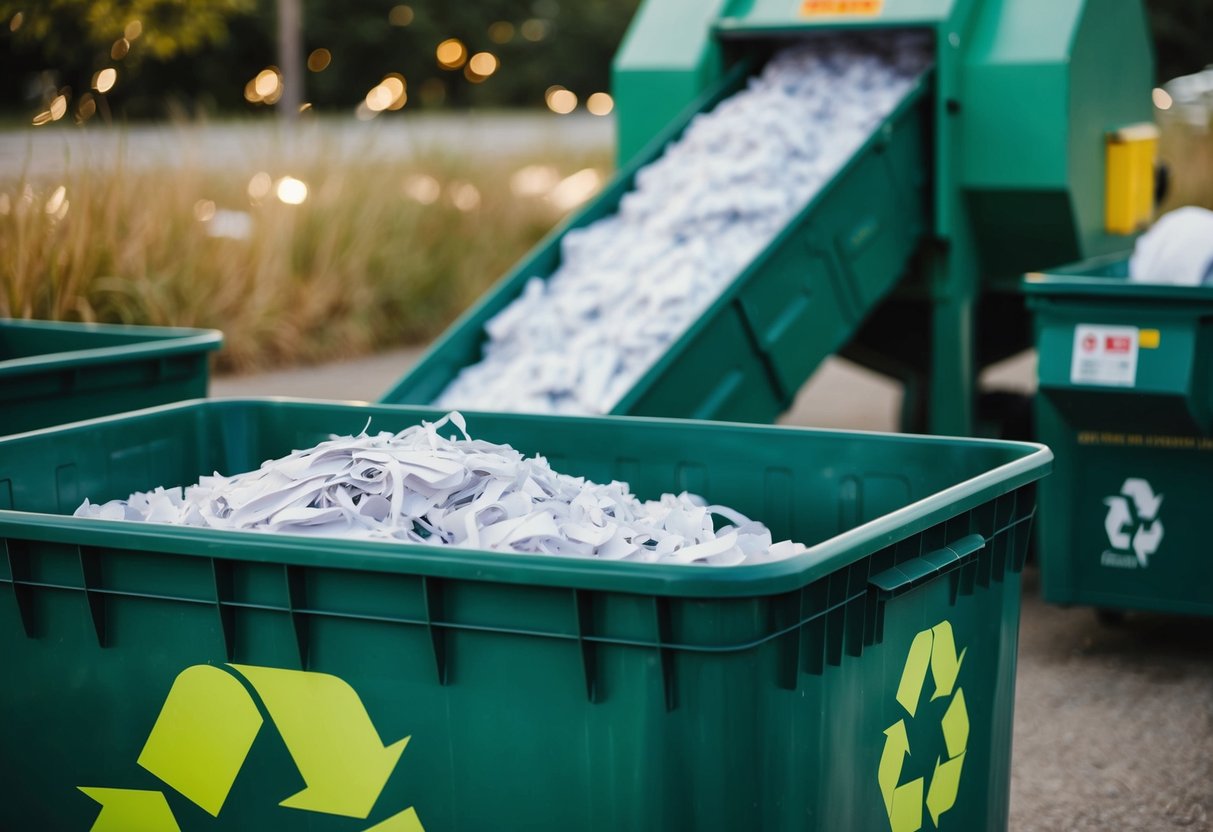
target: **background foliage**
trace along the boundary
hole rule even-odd
[[[306,98],[319,110],[351,111],[365,93],[389,72],[399,72],[408,80],[411,105],[543,106],[545,89],[556,83],[573,90],[581,98],[609,87],[609,62],[639,0],[475,0],[408,0],[409,25],[392,25],[391,14],[398,0],[303,0],[305,54],[321,46],[332,53],[332,62],[323,72],[308,72]],[[0,0],[0,43],[0,77],[11,81],[0,86],[0,109],[22,113],[38,106],[48,90],[68,86],[84,92],[96,70],[115,65],[124,76],[109,97],[114,113],[136,118],[164,116],[171,109],[245,113],[253,108],[243,98],[244,83],[276,60],[276,16],[272,0]],[[484,83],[471,84],[459,70],[444,70],[436,64],[434,47],[450,36],[461,39],[471,52],[486,50],[500,58],[500,69]],[[142,20],[144,34],[132,42],[128,55],[117,62],[111,58],[112,45],[132,18]],[[11,32],[11,20],[20,11],[21,25]],[[494,29],[498,42],[489,35],[493,23],[508,24]]]

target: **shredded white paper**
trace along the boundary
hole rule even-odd
[[[545,413],[606,414],[742,270],[819,191],[906,96],[929,61],[929,43],[916,33],[885,33],[879,36],[822,39],[781,50],[745,88],[696,118],[661,157],[637,173],[634,190],[623,197],[617,213],[566,234],[561,242],[561,266],[546,280],[533,276],[517,299],[486,323],[483,360],[464,368],[435,402],[438,407]]]
[[[658,500],[640,501],[623,482],[600,484],[554,471],[543,457],[525,457],[510,446],[469,438],[462,415],[454,411],[438,421],[414,426],[399,433],[334,437],[312,448],[264,462],[258,470],[232,476],[212,475],[187,488],[158,488],[101,504],[84,501],[74,516],[228,529],[382,540],[497,551],[675,564],[725,566],[771,562],[806,551],[803,545],[786,540],[774,543],[769,529],[733,510],[690,494],[663,494]],[[462,436],[443,437],[440,430],[450,423]],[[727,521],[717,529],[715,517]]]

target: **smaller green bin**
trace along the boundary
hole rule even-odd
[[[767,522],[776,537],[808,543],[809,551],[779,563],[732,568],[680,567],[179,527],[69,517],[81,498],[106,499],[211,473],[240,471],[337,433],[397,429],[442,415],[435,410],[275,400],[214,400],[185,403],[0,439],[0,636],[7,680],[0,688],[1,829],[309,829],[313,832],[524,832],[900,830],[994,830],[1006,828],[1022,563],[1035,510],[1035,485],[1051,465],[1048,449],[1028,444],[627,418],[584,419],[466,413],[472,435],[547,455],[556,469],[601,480],[625,479],[642,498],[687,488]]]
[[[1041,487],[1040,557],[1043,595],[1047,601],[1119,610],[1130,609],[1213,615],[1213,561],[1209,557],[1206,525],[1213,496],[1213,288],[1129,282],[1126,253],[1028,276],[1023,285],[1036,323],[1040,385],[1036,403],[1037,437],[1056,452],[1055,474]]]
[[[208,395],[209,354],[222,346],[222,334],[216,330],[0,319],[0,436]]]

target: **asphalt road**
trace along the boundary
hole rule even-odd
[[[465,113],[402,113],[362,123],[352,118],[323,117],[303,120],[295,127],[287,127],[270,118],[213,123],[163,124],[109,127],[93,121],[82,127],[62,122],[36,128],[0,130],[0,176],[52,176],[83,168],[116,168],[132,170],[189,165],[218,170],[260,159],[303,162],[321,157],[331,161],[396,159],[433,153],[487,156],[541,155],[546,149],[609,151],[614,143],[613,118],[579,113],[562,116],[544,112],[473,112]]]
[[[1026,573],[1017,682],[1010,830],[1016,832],[1152,832],[1156,830],[1213,830],[1213,621],[1133,614],[1120,626],[1101,625],[1090,608],[1061,609],[1041,602],[1036,571],[1031,565]],[[785,423],[823,427],[889,430],[894,428],[901,393],[897,385],[841,360],[830,360],[806,385]],[[216,379],[214,395],[275,395],[374,400],[417,359],[418,350],[400,350],[362,360],[248,377]],[[991,370],[985,379],[1001,388],[1031,390],[1035,359],[1027,354]]]

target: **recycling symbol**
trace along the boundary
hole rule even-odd
[[[886,737],[878,769],[878,780],[892,832],[915,832],[922,828],[924,803],[935,826],[939,826],[941,816],[955,805],[966,751],[969,732],[969,720],[963,692],[956,682],[967,649],[957,654],[951,624],[946,620],[916,634],[911,644],[896,693],[896,701],[908,716],[899,719],[883,732]],[[937,756],[928,786],[922,776],[901,784],[904,760],[911,752],[907,729],[907,718],[913,720],[919,706],[928,669],[932,677],[933,689],[929,702],[951,697],[940,724],[947,756]]]
[[[366,820],[410,738],[384,746],[356,691],[345,681],[331,674],[232,664],[222,666],[196,665],[186,668],[176,678],[137,761],[140,766],[213,817],[217,818],[264,722],[261,709],[270,716],[307,787],[282,801],[279,805],[297,810]],[[97,787],[78,788],[103,807],[90,832],[181,832],[163,791]],[[408,807],[363,832],[425,832],[414,808]]]
[[[1155,495],[1153,489],[1147,480],[1138,478],[1126,478],[1118,494],[1104,499],[1108,512],[1105,519],[1105,529],[1112,547],[1120,551],[1133,552],[1141,568],[1148,567],[1148,560],[1157,550],[1163,538],[1164,530],[1158,515],[1163,495]]]

